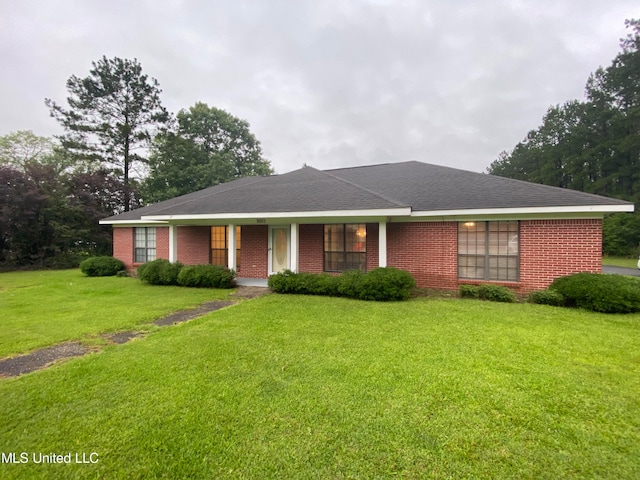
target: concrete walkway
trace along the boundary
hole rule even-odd
[[[8,358],[0,359],[0,378],[17,376],[48,367],[61,360],[67,358],[82,356],[93,351],[97,351],[101,347],[94,347],[90,348],[77,342],[68,342],[40,349],[29,353]],[[162,318],[156,319],[153,323],[158,326],[163,327],[185,322],[202,316],[215,310],[237,304],[236,300],[257,298],[271,291],[267,288],[256,286],[239,286],[231,296],[231,300],[216,300],[204,303],[193,309],[179,311]],[[144,335],[142,332],[130,331],[119,332],[99,335],[112,344],[122,344]]]

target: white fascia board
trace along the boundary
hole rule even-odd
[[[100,220],[98,224],[107,225],[113,225],[114,227],[121,226],[125,227],[128,226],[152,226],[165,225],[168,223],[164,221],[154,221],[143,219],[137,220],[109,220],[111,221]]]
[[[331,217],[335,218],[344,217],[377,217],[406,216],[411,215],[411,207],[403,207],[405,208],[389,209],[353,210],[323,211],[306,211],[247,213],[198,214],[168,215],[150,215],[141,217],[143,221],[152,221],[169,222],[189,220],[239,220],[260,218],[265,219],[313,218],[324,217]]]
[[[411,217],[459,217],[485,215],[525,215],[584,214],[595,214],[599,216],[606,213],[629,212],[634,212],[634,204],[623,205],[593,205],[571,206],[541,207],[524,207],[481,209],[470,209],[427,211],[420,211],[412,212]]]

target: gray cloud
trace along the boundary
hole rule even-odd
[[[0,81],[0,134],[27,128],[42,136],[60,132],[42,102],[46,96],[61,103],[66,96],[65,81],[73,74],[83,77],[101,55],[139,58],[145,72],[160,80],[165,104],[173,112],[202,100],[247,120],[277,171],[285,172],[306,163],[324,168],[414,159],[482,172],[503,150],[512,148],[531,129],[537,126],[548,106],[581,97],[587,76],[600,65],[608,65],[618,51],[618,39],[625,35],[624,19],[640,16],[636,1],[455,1],[340,1],[175,1],[169,2],[37,1],[0,2],[0,54],[4,69]]]

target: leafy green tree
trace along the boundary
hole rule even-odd
[[[46,163],[47,159],[53,155],[55,142],[49,138],[35,135],[32,131],[16,131],[0,137],[0,164],[5,165],[12,165],[19,168],[23,168],[25,164],[31,162]]]
[[[143,152],[155,134],[166,126],[171,118],[161,103],[159,83],[143,73],[140,63],[136,60],[104,57],[93,64],[88,77],[82,78],[72,75],[66,83],[70,96],[66,99],[70,108],[66,109],[49,99],[44,100],[51,114],[65,128],[65,134],[60,139],[63,147],[73,156],[83,161],[95,164],[97,168],[111,168],[121,177],[125,188],[123,192],[123,208],[126,212],[132,207],[130,187],[132,168],[145,160]]]
[[[10,265],[23,265],[36,264],[46,258],[54,256],[60,245],[67,245],[71,240],[68,229],[64,227],[68,215],[59,179],[52,166],[29,161],[22,170],[7,166],[0,167],[0,229],[1,233],[0,244],[0,259]]]
[[[198,102],[187,110],[182,110],[176,115],[177,127],[175,131],[162,134],[157,137],[149,163],[149,175],[143,185],[143,197],[145,202],[152,203],[195,191],[211,186],[245,176],[267,175],[273,173],[270,162],[263,158],[260,143],[250,131],[248,122],[237,118],[223,110]]]
[[[636,202],[636,213],[611,215],[606,217],[603,225],[604,253],[614,255],[636,255],[640,236],[640,154],[640,20],[626,20],[626,26],[632,30],[621,42],[621,51],[607,68],[599,68],[589,76],[586,86],[586,102],[574,100],[548,109],[541,126],[534,130],[510,152],[502,152],[487,170],[493,174],[625,199]]]
[[[0,267],[7,268],[25,266],[50,267],[72,267],[77,265],[82,257],[88,255],[103,255],[111,253],[112,240],[110,227],[99,225],[99,220],[120,210],[123,189],[122,181],[109,172],[102,170],[87,172],[78,171],[58,173],[53,165],[29,161],[21,168],[0,164]]]

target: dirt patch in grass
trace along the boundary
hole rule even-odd
[[[78,342],[74,342],[56,345],[27,354],[6,359],[0,360],[0,376],[6,377],[11,376],[16,376],[34,371],[48,366],[61,359],[84,355],[91,350]]]
[[[232,301],[224,301],[218,300],[205,303],[192,310],[186,310],[180,311],[154,321],[153,323],[158,326],[167,326],[188,321],[199,317],[211,312],[236,303]]]
[[[42,349],[26,354],[0,360],[0,377],[10,377],[17,376],[47,367],[62,359],[85,355],[91,351],[96,350],[85,346],[78,342],[69,342]],[[237,301],[218,300],[204,303],[194,309],[179,311],[154,321],[155,325],[162,327],[184,322],[200,317],[206,314],[238,303],[238,300],[255,298],[268,293],[270,289],[259,287],[238,287],[232,295]],[[133,339],[143,336],[145,332],[125,331],[100,335],[105,339],[114,344],[123,344]]]

